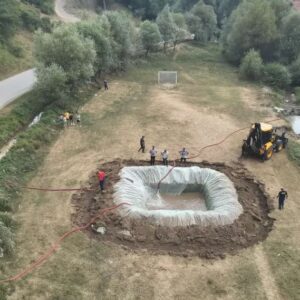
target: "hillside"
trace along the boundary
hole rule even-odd
[[[49,16],[53,13],[53,1],[51,0],[44,1],[32,0],[25,0],[20,2],[15,0],[0,0],[0,66],[0,80],[16,74],[33,66],[32,48],[33,46],[33,32],[39,28],[45,31],[50,30],[51,25]]]

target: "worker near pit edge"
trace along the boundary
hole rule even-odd
[[[157,149],[156,151],[155,146],[152,146],[152,149],[149,151],[150,155],[150,164],[152,167],[155,163],[156,156],[157,154]]]
[[[106,90],[110,89],[108,87],[108,81],[105,79],[103,82],[104,86],[104,89]]]
[[[143,135],[140,140],[140,147],[138,151],[139,152],[142,150],[143,153],[145,153],[145,138]]]
[[[186,161],[188,157],[189,153],[186,149],[185,146],[180,152],[179,150],[180,158],[180,162],[182,162],[186,163]]]
[[[163,165],[168,166],[168,160],[169,154],[167,150],[165,149],[162,153],[161,151],[161,155],[163,160]]]
[[[100,170],[97,174],[99,182],[99,184],[101,192],[105,191],[104,190],[105,180],[106,176],[105,172]]]
[[[287,198],[288,198],[288,194],[287,191],[285,191],[282,187],[280,191],[277,196],[277,197],[279,201],[279,210],[285,209],[284,208],[284,203]]]

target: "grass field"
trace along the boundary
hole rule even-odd
[[[110,88],[109,92],[99,91],[81,110],[83,127],[66,127],[52,147],[30,183],[31,186],[54,187],[77,187],[84,184],[100,163],[118,158],[146,159],[149,155],[137,153],[140,135],[146,135],[146,149],[155,144],[159,150],[168,147],[171,157],[175,158],[181,146],[186,146],[192,154],[205,145],[219,141],[227,134],[254,121],[274,118],[273,113],[268,107],[271,101],[260,87],[239,80],[237,71],[223,61],[219,48],[214,45],[203,48],[197,45],[184,45],[175,53],[154,55],[147,61],[141,60],[126,73],[110,78]],[[281,152],[264,164],[255,160],[246,160],[245,164],[258,178],[266,183],[269,193],[275,197],[280,187],[284,186],[289,191],[289,199],[285,210],[281,212],[276,211],[271,214],[276,220],[274,229],[267,240],[261,244],[220,260],[206,260],[196,257],[186,258],[152,254],[145,250],[134,252],[126,250],[116,244],[103,243],[90,239],[82,232],[70,237],[50,260],[39,269],[22,280],[8,286],[9,299],[299,299],[300,291],[299,256],[300,248],[299,232],[300,226],[299,218],[300,204],[299,170],[288,158],[285,152]],[[15,216],[19,223],[16,239],[17,249],[14,257],[1,263],[1,277],[12,275],[20,271],[42,253],[63,233],[72,227],[70,218],[73,211],[70,201],[71,195],[66,193],[44,193],[23,191],[20,207]],[[198,160],[221,161],[230,164],[239,157],[241,142],[247,133],[246,131],[236,135],[229,141],[201,155]],[[156,83],[158,70],[178,70],[179,85],[174,89],[168,90],[159,88]]]

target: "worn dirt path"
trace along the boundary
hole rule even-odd
[[[56,14],[63,22],[68,23],[74,23],[79,21],[81,20],[77,17],[69,13],[65,10],[66,2],[68,0],[55,0],[55,12]]]
[[[281,300],[282,298],[280,295],[279,291],[274,278],[268,262],[268,258],[265,254],[264,249],[263,251],[262,245],[260,245],[255,248],[254,256],[255,258],[255,262],[257,266],[262,283],[268,300]]]

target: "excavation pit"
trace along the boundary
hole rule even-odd
[[[273,203],[265,191],[264,184],[255,179],[241,164],[237,163],[232,167],[219,163],[212,164],[207,162],[196,163],[189,162],[184,169],[199,168],[212,169],[224,175],[234,187],[241,210],[228,223],[220,224],[202,222],[188,225],[177,222],[173,223],[174,219],[161,223],[157,222],[157,218],[146,215],[135,217],[128,212],[129,206],[124,206],[116,210],[112,211],[94,225],[87,233],[91,237],[110,244],[119,244],[126,248],[137,251],[143,249],[155,254],[163,254],[187,256],[195,255],[207,258],[223,257],[227,254],[235,254],[241,249],[246,248],[266,239],[272,228],[274,220],[268,216]],[[82,225],[87,223],[98,214],[101,209],[116,205],[117,188],[122,179],[122,172],[129,167],[135,168],[139,167],[148,168],[149,163],[145,161],[129,160],[131,161],[119,160],[103,164],[98,168],[105,171],[108,175],[105,194],[99,191],[97,178],[94,171],[89,180],[88,189],[73,195],[72,202],[75,208],[72,218],[75,225]],[[160,187],[160,201],[146,201],[141,207],[147,211],[173,213],[177,211],[183,212],[187,211],[198,212],[202,214],[211,213],[211,208],[207,203],[207,196],[203,190],[195,190],[195,184],[185,184],[177,193],[166,191],[164,184],[169,183],[164,181]],[[147,185],[154,191],[157,186],[157,178]],[[100,234],[94,231],[98,227],[105,227],[105,234]],[[162,170],[161,176],[166,174],[166,167],[161,166]],[[124,179],[132,184],[132,178]],[[170,173],[184,166],[180,166]],[[132,185],[127,187],[132,190]],[[189,222],[194,219],[188,218]]]
[[[130,205],[120,207],[120,214],[125,217],[134,218],[147,218],[149,222],[159,225],[172,227],[197,225],[206,226],[210,225],[214,226],[232,224],[239,216],[242,212],[242,207],[238,201],[237,193],[233,184],[227,176],[220,172],[209,168],[200,168],[199,166],[185,167],[176,167],[176,168],[161,166],[139,166],[135,167],[124,167],[120,172],[120,180],[115,186],[115,192],[114,199],[115,205],[126,202]],[[191,206],[199,206],[205,209],[191,208]],[[196,197],[192,201],[185,196]],[[181,208],[176,208],[173,206],[180,206]],[[200,195],[203,199],[201,202]]]

